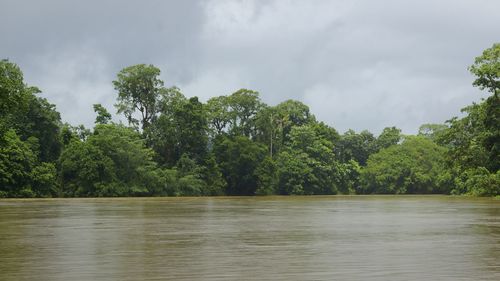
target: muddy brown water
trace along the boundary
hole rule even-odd
[[[0,280],[286,280],[500,280],[500,200],[441,196],[326,196],[322,197],[277,197],[161,198],[0,200]]]

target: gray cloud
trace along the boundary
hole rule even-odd
[[[111,83],[120,68],[137,63],[153,63],[162,69],[162,77],[168,85],[178,85],[187,96],[197,95],[205,100],[212,96],[230,93],[243,86],[260,91],[264,101],[275,104],[286,99],[298,99],[308,104],[316,116],[342,132],[349,128],[379,132],[383,127],[396,125],[408,133],[414,133],[421,123],[442,122],[459,113],[460,108],[483,96],[471,86],[472,78],[466,68],[480,52],[498,40],[500,2],[493,0],[471,1],[291,1],[10,1],[0,0],[0,55],[20,64],[28,83],[41,87],[43,95],[56,104],[65,119],[71,123],[91,125],[94,118],[91,105],[100,102],[111,110],[116,96]]]

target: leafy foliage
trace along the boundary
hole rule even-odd
[[[368,157],[376,151],[376,139],[373,134],[365,130],[358,134],[352,130],[348,130],[341,138],[338,145],[336,150],[339,158],[343,163],[353,160],[360,164],[361,166],[365,166],[367,161]]]
[[[442,187],[440,177],[446,172],[444,168],[444,159],[445,149],[441,147],[429,140],[422,137],[409,137],[400,145],[393,145],[369,157],[366,168],[361,171],[361,179],[362,187],[360,191],[362,193],[403,194],[415,194],[438,193],[447,192],[446,187]]]
[[[112,118],[111,114],[100,104],[94,104],[93,107],[97,115],[95,122],[97,124],[107,124],[111,122],[111,118]]]
[[[293,127],[290,134],[290,141],[286,149],[279,155],[278,160],[279,194],[334,194],[338,192],[338,183],[340,182],[339,165],[335,159],[335,155],[333,150],[334,146],[332,141],[321,136],[319,128],[321,127],[306,125],[307,126]]]
[[[116,106],[119,113],[123,113],[131,125],[138,126],[140,121],[143,130],[148,127],[157,113],[159,108],[159,99],[161,95],[165,90],[163,86],[164,82],[157,77],[160,75],[160,70],[156,67],[152,65],[139,64],[133,66],[127,67],[121,70],[117,76],[117,80],[113,81],[113,85],[118,92],[118,97]],[[141,120],[136,119],[135,113],[140,114]]]
[[[62,187],[63,194],[67,196],[101,196],[150,195],[157,191],[162,182],[161,175],[152,159],[153,151],[145,147],[140,135],[132,129],[119,125],[112,124],[108,125],[101,124],[96,126],[94,132],[86,141],[74,140],[66,147],[61,156],[61,165]]]
[[[439,144],[440,140],[442,140],[443,136],[446,132],[448,128],[448,126],[444,124],[424,124],[420,126],[418,131],[418,135],[421,136],[425,137]]]
[[[214,142],[214,152],[221,169],[223,177],[227,183],[227,187],[225,193],[229,195],[254,195],[257,188],[258,177],[255,174],[257,168],[266,156],[266,150],[264,145],[254,142],[243,136],[229,137],[221,136]]]
[[[398,144],[402,137],[401,134],[401,130],[395,127],[386,127],[378,137],[376,141],[376,148],[377,152],[378,150],[390,147],[390,146]]]
[[[39,162],[36,152],[37,147],[35,138],[32,138],[27,141],[22,141],[12,128],[0,136],[0,197],[43,197],[55,195],[57,191],[56,171],[54,163]]]
[[[351,129],[341,135],[332,127],[317,121],[307,105],[295,100],[288,100],[274,106],[264,104],[256,91],[241,89],[229,95],[210,98],[205,104],[196,97],[186,98],[177,87],[165,88],[157,66],[141,64],[127,67],[119,72],[113,84],[118,93],[116,108],[128,120],[129,126],[113,123],[111,114],[101,104],[95,104],[96,119],[94,128],[63,124],[55,107],[39,95],[40,89],[25,84],[19,66],[5,60],[0,61],[0,197],[99,196],[179,196],[258,195],[369,194],[411,194],[446,193],[479,196],[500,196],[500,151],[499,44],[495,44],[475,60],[469,69],[476,78],[473,85],[492,93],[489,97],[463,109],[463,118],[454,117],[444,124],[423,124],[416,136],[403,136],[400,129],[388,126],[377,137],[365,130],[357,133]]]
[[[492,93],[497,97],[500,90],[500,43],[496,43],[490,48],[484,50],[483,54],[475,59],[475,63],[468,68],[476,77],[476,79],[473,83],[473,85],[478,87],[482,90],[486,90]]]
[[[56,165],[55,160],[58,158],[62,144],[60,140],[60,117],[54,106],[45,99],[37,96],[41,92],[35,87],[27,86],[24,82],[22,73],[18,66],[4,59],[0,63],[0,196],[19,197],[43,197],[57,194]]]

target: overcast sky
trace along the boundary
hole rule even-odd
[[[397,126],[407,133],[415,133],[422,123],[440,123],[459,114],[460,108],[485,96],[471,86],[473,78],[466,69],[482,51],[500,40],[500,0],[489,0],[341,1],[222,1],[68,1],[40,1],[0,0],[0,58],[7,58],[21,66],[28,84],[38,86],[61,113],[64,121],[92,126],[95,117],[91,104],[101,103],[115,114],[114,104],[117,94],[111,82],[121,68],[138,63],[154,64],[162,70],[161,77],[167,86],[177,85],[186,96],[199,96],[203,101],[213,96],[230,94],[241,87],[259,91],[264,102],[274,105],[287,99],[296,99],[308,104],[316,117],[343,132],[350,128],[357,130],[367,129],[378,134],[385,126]]]

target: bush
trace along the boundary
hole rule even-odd
[[[480,167],[475,169],[469,169],[459,177],[456,181],[457,188],[454,191],[454,193],[463,193],[474,196],[495,196],[500,195],[500,170],[495,173],[491,173],[484,167]]]

